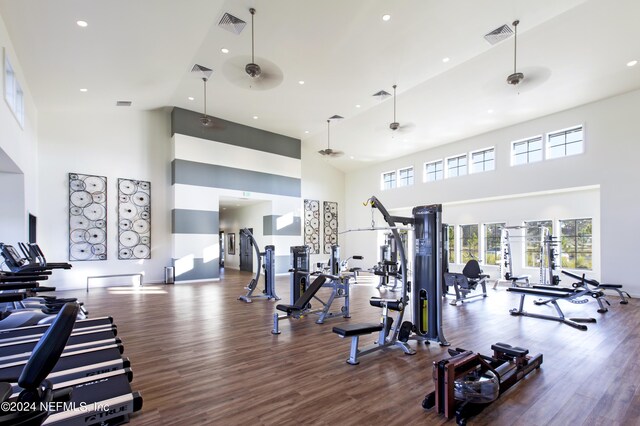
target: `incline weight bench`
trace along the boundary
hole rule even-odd
[[[583,289],[578,289],[571,291],[555,289],[525,288],[511,287],[506,291],[517,293],[521,295],[519,307],[510,310],[510,314],[514,316],[525,316],[542,319],[557,321],[571,326],[580,330],[587,330],[587,326],[579,323],[595,323],[597,319],[591,318],[565,318],[564,314],[557,303],[559,299],[571,301],[584,296],[590,296],[596,298],[601,306],[601,299],[605,295],[601,292],[595,292]],[[549,299],[544,302],[549,303],[554,306],[558,315],[556,316],[546,315],[527,312],[523,310],[524,301],[526,295],[545,297]]]
[[[630,298],[631,298],[628,292],[621,290],[623,286],[619,284],[602,284],[595,280],[587,279],[583,273],[581,276],[563,270],[562,273],[572,278],[579,280],[578,284],[585,288],[588,285],[594,286],[596,290],[612,290],[617,292],[621,299],[620,304],[628,304],[628,301],[625,295]]]
[[[343,297],[345,300],[344,305],[341,309],[341,313],[344,318],[349,318],[349,276],[341,277],[325,274],[319,274],[300,297],[293,305],[285,304],[280,304],[276,305],[276,309],[286,313],[286,315],[279,315],[277,312],[273,314],[273,326],[271,333],[276,335],[281,333],[279,329],[279,320],[290,318],[299,319],[308,314],[315,313],[320,315],[316,322],[318,324],[324,323],[324,320],[338,315],[338,313],[330,312],[331,306],[335,298]],[[328,278],[330,280],[328,285],[334,289],[326,302],[317,297],[316,294],[325,284]],[[323,309],[312,309],[310,303],[312,299],[315,299],[323,305]]]

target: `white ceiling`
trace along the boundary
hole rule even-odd
[[[302,139],[313,151],[326,147],[326,118],[337,113],[347,118],[331,127],[332,148],[345,151],[345,157],[324,160],[346,171],[513,124],[640,87],[640,65],[629,69],[625,63],[640,58],[640,2],[633,0],[595,0],[401,0],[391,2],[387,0],[181,0],[0,0],[0,13],[8,29],[39,111],[91,109],[104,112],[114,108],[116,100],[132,100],[134,109],[154,109],[173,105],[202,112],[202,83],[190,70],[195,62],[214,69],[208,85],[208,113],[229,120]],[[250,25],[238,36],[216,26],[224,11],[250,22],[249,7],[256,7],[256,62],[266,68],[272,62],[284,73],[281,84],[269,90],[256,90],[239,68],[237,79],[229,80],[229,65],[237,60],[242,65],[250,52]],[[513,38],[491,47],[483,38],[484,33],[520,18],[518,70],[525,73],[525,82],[518,88],[507,86],[506,77],[512,72]],[[377,101],[371,95],[381,89],[389,90],[398,83],[398,122],[412,124],[411,132],[393,133],[387,128],[393,117],[393,100]],[[84,30],[74,23],[81,18],[90,24]],[[386,23],[380,18],[387,13],[392,17]],[[225,55],[219,50],[224,47],[231,51]]]

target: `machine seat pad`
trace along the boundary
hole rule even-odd
[[[360,335],[371,334],[371,333],[381,331],[384,326],[380,323],[352,323],[347,324],[343,324],[342,326],[337,326],[333,327],[333,332],[343,337],[347,337]]]
[[[506,290],[510,292],[540,296],[546,297],[565,298],[570,297],[576,294],[573,292],[566,292],[554,290],[549,290],[529,288],[523,288],[511,287]]]
[[[604,289],[619,289],[623,287],[623,285],[617,284],[599,284],[599,288]]]
[[[530,352],[526,349],[518,347],[514,347],[508,344],[498,342],[490,347],[495,351],[495,350],[503,352],[508,355],[513,356],[525,356]]]
[[[299,312],[305,309],[311,300],[318,291],[324,284],[327,278],[324,276],[318,276],[309,286],[307,289],[296,301],[294,305],[280,304],[276,306],[276,309],[290,314],[295,312]]]
[[[508,278],[509,280],[514,282],[524,280],[528,280],[530,277],[530,275],[520,275],[518,276],[511,276]]]
[[[283,304],[278,304],[277,306],[276,304],[276,309],[287,313],[288,314],[302,310],[302,309],[295,305]]]

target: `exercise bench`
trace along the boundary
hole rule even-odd
[[[519,307],[510,310],[510,314],[514,316],[524,316],[561,322],[575,328],[582,330],[587,330],[587,326],[580,323],[596,323],[596,318],[566,318],[556,301],[561,299],[571,301],[583,296],[591,296],[595,298],[600,302],[599,298],[605,295],[601,292],[592,292],[584,289],[571,292],[565,290],[553,289],[528,288],[510,287],[506,291],[517,293],[521,295]],[[556,316],[532,313],[524,311],[524,300],[527,295],[545,297],[549,299],[544,302],[549,303],[554,306],[558,315]]]

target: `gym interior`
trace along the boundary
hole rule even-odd
[[[640,3],[630,0],[572,0],[404,1],[186,0],[92,1],[0,0],[3,99],[0,103],[0,263],[0,424],[100,425],[255,424],[423,424],[428,423],[512,425],[640,424],[640,341],[638,335],[640,284],[633,278],[640,207],[636,154],[640,155]]]

